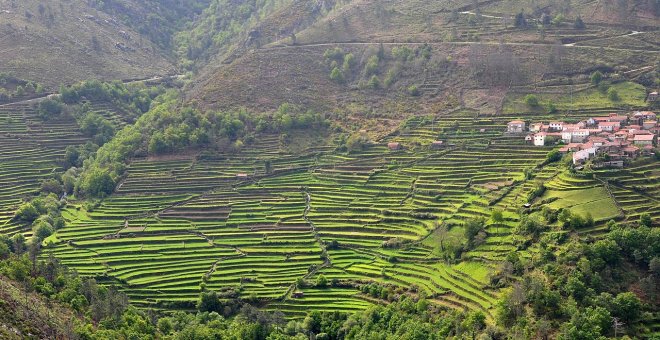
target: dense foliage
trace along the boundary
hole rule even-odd
[[[190,149],[209,148],[218,152],[235,152],[252,143],[257,133],[283,133],[296,129],[325,129],[329,123],[321,114],[311,111],[302,111],[298,108],[284,103],[277,111],[271,114],[252,114],[245,110],[227,112],[203,111],[190,107],[180,107],[178,101],[178,91],[170,90],[156,100],[151,110],[139,118],[134,125],[128,126],[119,132],[116,137],[99,149],[94,158],[86,162],[77,189],[78,194],[98,197],[112,192],[111,180],[116,181],[122,174],[129,159],[134,156],[159,155]],[[100,179],[104,184],[97,184]]]
[[[221,49],[225,48],[252,24],[266,13],[273,10],[282,3],[286,3],[289,1],[273,0],[253,0],[237,2],[229,0],[211,0],[208,6],[201,15],[199,20],[194,23],[186,30],[179,32],[174,39],[176,52],[180,59],[182,66],[188,69],[194,69],[196,64],[208,61],[219,53]]]
[[[108,13],[116,16],[140,33],[148,38],[153,42],[164,50],[169,50],[172,45],[172,38],[175,33],[185,27],[185,25],[209,5],[210,0],[179,1],[175,0],[150,0],[140,1],[138,5],[125,0],[94,0],[88,2],[92,5]]]

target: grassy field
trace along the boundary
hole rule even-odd
[[[609,196],[606,190],[602,187],[596,187],[587,189],[567,190],[562,191],[558,190],[549,190],[540,199],[558,198],[547,205],[553,209],[568,208],[573,212],[585,216],[590,213],[595,220],[608,220],[619,216],[618,209],[614,201]]]
[[[565,86],[560,89],[565,92],[561,94],[541,94],[537,95],[540,105],[539,109],[532,109],[524,103],[524,94],[512,94],[506,97],[503,111],[509,113],[531,111],[538,111],[543,112],[547,110],[547,106],[551,103],[561,112],[566,111],[580,111],[607,108],[611,108],[612,111],[616,111],[622,107],[641,107],[645,106],[646,91],[642,85],[630,82],[624,82],[615,84],[610,87],[617,91],[620,97],[620,101],[613,101],[609,99],[607,95],[594,88],[588,88],[583,90],[575,91],[571,97],[570,86]]]

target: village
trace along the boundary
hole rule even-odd
[[[628,115],[612,113],[607,116],[594,117],[575,123],[569,123],[561,121],[555,121],[547,123],[537,122],[527,126],[525,121],[515,120],[508,123],[507,128],[507,134],[526,134],[525,141],[536,146],[561,145],[559,152],[563,154],[572,153],[572,164],[577,167],[583,165],[590,159],[595,167],[622,167],[639,156],[653,156],[660,130],[655,113],[650,111],[639,111]]]

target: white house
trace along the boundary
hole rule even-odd
[[[544,133],[538,133],[534,135],[534,145],[537,146],[544,146],[545,144],[545,140],[546,134]]]
[[[549,128],[552,130],[558,131],[562,131],[564,123],[562,122],[550,122],[549,124]]]
[[[590,135],[591,131],[592,130],[584,129],[571,129],[569,130],[564,130],[562,133],[562,140],[566,143],[575,143],[582,142]]]
[[[573,160],[573,164],[576,165],[584,162],[596,154],[596,147],[591,147],[593,148],[589,148],[574,152],[572,156]]]
[[[520,120],[516,120],[509,122],[507,125],[507,132],[512,133],[521,133],[525,131],[525,122]]]

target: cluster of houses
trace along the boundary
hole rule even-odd
[[[625,161],[635,158],[643,154],[652,154],[660,132],[655,112],[645,111],[636,112],[631,115],[621,115],[613,113],[603,117],[595,117],[575,123],[568,123],[559,121],[547,123],[533,123],[527,128],[526,123],[520,120],[510,121],[507,126],[507,132],[513,134],[520,134],[527,133],[525,141],[536,146],[542,146],[555,143],[563,142],[564,146],[558,150],[563,153],[572,152],[573,164],[579,165],[594,157],[598,156],[599,165],[617,167],[622,167]]]

